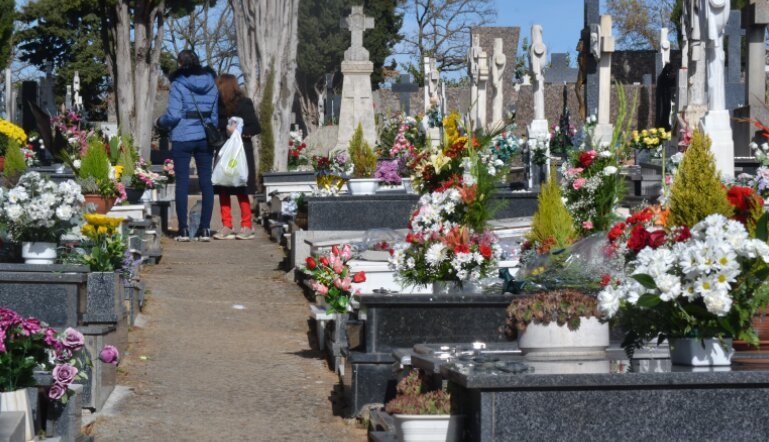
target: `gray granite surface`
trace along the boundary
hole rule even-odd
[[[281,183],[298,182],[315,181],[315,172],[269,172],[262,174],[262,181],[264,184]]]
[[[25,442],[25,413],[20,411],[15,412],[0,412],[0,442]]]
[[[83,322],[88,323],[114,323],[125,317],[125,309],[123,303],[122,285],[119,281],[118,274],[114,272],[93,272],[88,274],[86,310],[83,316]]]

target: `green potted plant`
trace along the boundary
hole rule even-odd
[[[451,415],[451,398],[449,392],[442,388],[431,389],[426,385],[424,373],[420,370],[413,370],[397,383],[396,397],[386,404],[385,410],[393,416],[399,441],[457,441],[461,439],[460,425],[462,417],[458,415]]]
[[[4,174],[6,178],[7,183],[11,184],[15,184],[27,168],[26,160],[18,143],[14,140],[10,140],[7,145],[5,156]]]
[[[364,138],[362,124],[359,124],[353,135],[348,147],[349,154],[353,165],[353,178],[348,183],[348,188],[351,194],[356,195],[370,195],[375,194],[379,184],[379,179],[373,177],[377,167],[377,155]]]
[[[112,168],[108,154],[104,144],[100,138],[94,136],[88,139],[88,146],[86,152],[81,158],[79,168],[76,168],[74,162],[71,166],[73,170],[77,170],[78,177],[78,181],[84,189],[84,196],[87,204],[92,204],[95,208],[96,213],[107,213],[114,204],[118,193],[118,189],[115,181],[110,177]]]
[[[14,142],[19,146],[26,145],[27,137],[23,129],[8,121],[0,118],[0,172],[4,170],[6,151],[10,143]]]

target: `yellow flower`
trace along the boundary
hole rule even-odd
[[[655,135],[657,134],[657,130],[656,128],[653,128],[650,130],[650,134]]]
[[[648,137],[649,133],[646,129],[642,130],[641,135],[643,137]]]
[[[99,226],[97,229],[97,233],[100,234],[105,234],[105,235],[109,233],[108,228],[105,226]]]
[[[86,236],[91,237],[95,235],[95,230],[93,225],[89,224],[84,224],[81,229],[81,233]]]
[[[435,170],[436,174],[440,173],[441,169],[447,165],[451,162],[451,158],[447,157],[441,151],[440,153],[431,155],[430,160],[432,165]]]
[[[122,165],[116,165],[115,167],[114,165],[115,175],[115,180],[118,181],[119,181],[122,175],[124,168]]]

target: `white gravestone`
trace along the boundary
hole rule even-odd
[[[358,125],[362,125],[364,138],[372,147],[376,142],[376,131],[371,83],[371,74],[373,70],[373,64],[369,59],[369,53],[363,46],[363,31],[374,28],[374,19],[364,15],[362,6],[353,6],[350,16],[342,20],[342,26],[350,30],[352,38],[350,48],[346,50],[341,69],[344,77],[341,102],[339,114],[339,124],[336,148],[346,148],[352,136]]]
[[[424,82],[423,93],[424,99],[423,106],[423,110],[425,113],[429,110],[430,104],[429,105],[431,95],[430,92],[430,83],[429,79],[430,73],[430,57],[423,57],[423,68]]]
[[[472,34],[472,44],[468,51],[467,61],[468,65],[468,75],[471,84],[470,105],[470,119],[474,124],[477,118],[478,98],[479,62],[480,54],[482,50],[480,46],[480,39],[478,34]]]
[[[597,124],[595,128],[594,137],[595,142],[599,144],[606,143],[610,143],[613,136],[613,127],[610,120],[611,100],[611,60],[614,49],[614,39],[612,33],[612,19],[610,15],[602,15],[600,21],[600,32],[598,36],[599,66],[599,80]]]
[[[439,100],[439,87],[440,75],[437,69],[436,63],[436,59],[429,57],[425,57],[424,60],[425,75],[424,79],[425,101],[424,108],[425,114],[432,106],[431,100]]]
[[[707,45],[707,77],[708,109],[707,113],[700,123],[700,127],[712,140],[711,150],[715,157],[716,165],[722,176],[727,177],[734,177],[734,144],[729,111],[725,107],[725,75],[724,68],[725,56],[723,44],[723,36],[728,21],[730,9],[729,0],[702,0],[703,24],[706,31]]]
[[[668,36],[668,28],[664,27],[660,29],[660,49],[662,65],[663,67],[670,62],[671,45]]]
[[[494,88],[494,95],[492,101],[492,129],[501,129],[504,124],[503,115],[504,93],[503,95],[504,80],[503,76],[506,64],[506,56],[503,51],[503,40],[497,37],[494,42],[493,60],[491,70],[491,75]]]
[[[83,100],[82,102],[82,97],[80,94],[81,87],[79,73],[78,71],[75,71],[73,81],[73,91],[74,95],[73,102],[74,109],[78,111],[82,110]]]
[[[488,57],[486,51],[481,51],[478,61],[478,87],[477,110],[477,119],[475,128],[486,129],[487,121],[487,88],[490,72],[488,62]]]

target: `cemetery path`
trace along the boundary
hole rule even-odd
[[[117,441],[365,441],[367,432],[332,415],[331,395],[338,380],[309,343],[307,302],[296,284],[287,280],[277,266],[283,258],[283,250],[267,238],[261,230],[254,241],[216,241],[209,243],[177,243],[164,239],[164,257],[159,265],[145,269],[144,280],[150,291],[145,312],[149,320],[145,329],[134,328],[129,335],[130,346],[120,365],[118,383],[130,387],[134,392],[118,404],[114,415],[98,417],[91,430],[96,440]],[[245,309],[232,308],[241,304]]]

